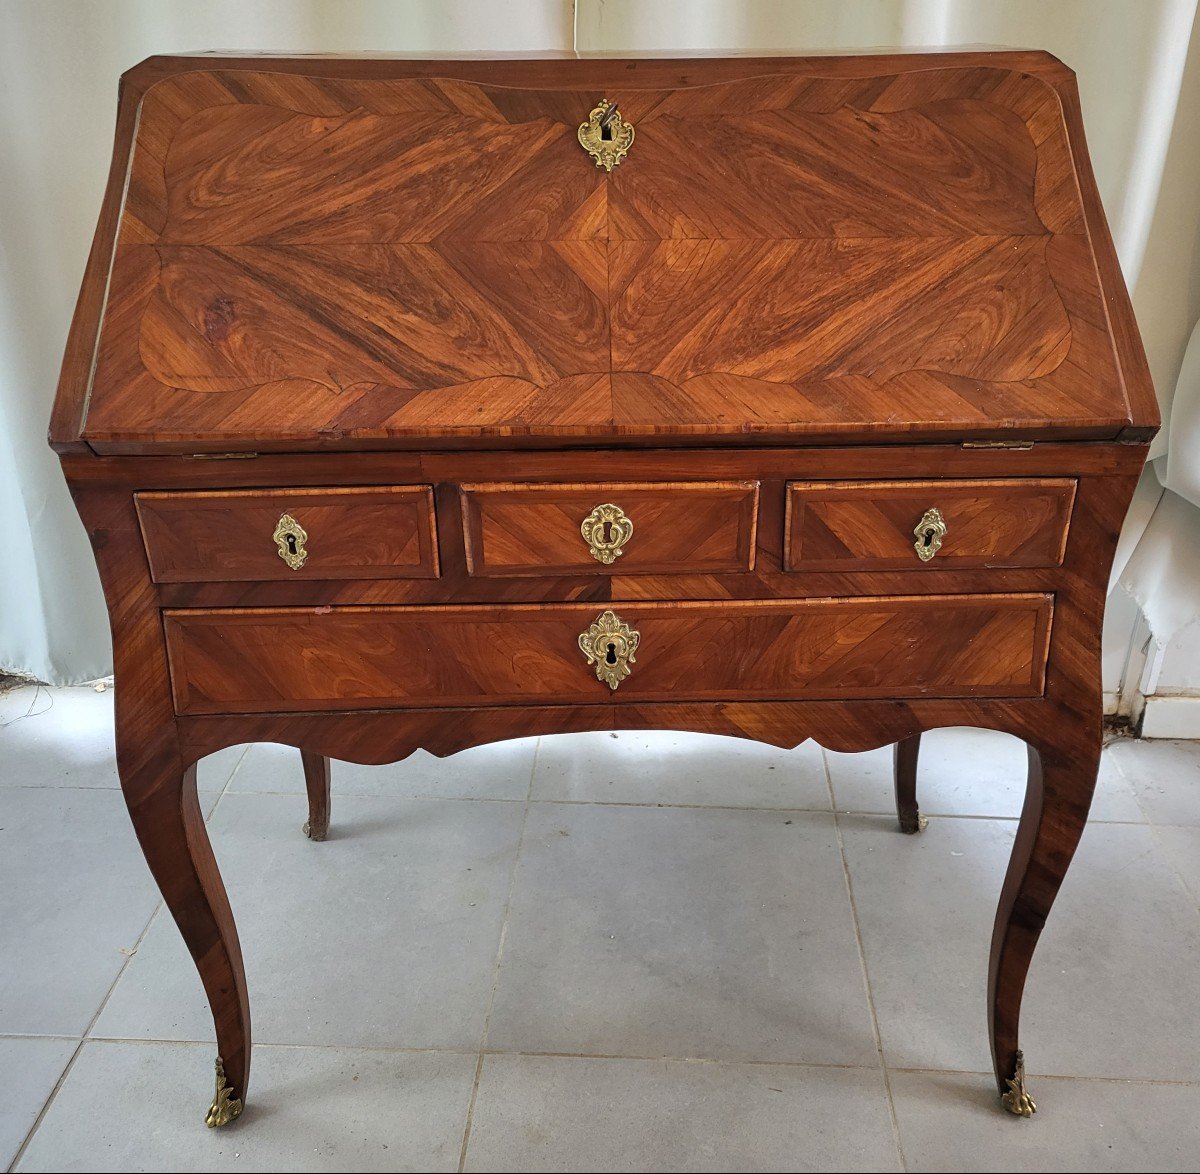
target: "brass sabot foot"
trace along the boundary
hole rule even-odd
[[[1006,1081],[1007,1089],[1001,1096],[1002,1105],[1009,1113],[1022,1117],[1031,1117],[1037,1110],[1036,1105],[1026,1089],[1023,1056],[1023,1052],[1017,1051],[1014,1076]]]
[[[243,1101],[233,1096],[233,1090],[226,1080],[222,1059],[218,1056],[216,1060],[216,1093],[206,1116],[206,1123],[209,1128],[216,1128],[224,1126],[238,1118],[243,1112]]]

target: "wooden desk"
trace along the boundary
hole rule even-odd
[[[917,739],[930,728],[971,724],[1016,733],[1031,747],[1028,794],[996,920],[987,1005],[997,1086],[1011,1112],[1030,1113],[1017,1034],[1022,989],[1035,944],[1085,824],[1101,750],[1100,633],[1109,563],[1158,416],[1145,362],[1087,159],[1073,74],[1048,54],[1025,52],[801,59],[444,61],[193,57],[153,58],[124,76],[111,176],[65,359],[50,433],[95,549],[114,628],[119,773],[139,842],[202,975],[216,1024],[219,1084],[210,1125],[240,1113],[250,1060],[249,1011],[238,938],[195,795],[195,761],[231,743],[277,740],[302,750],[314,840],[329,826],[329,757],[377,764],[521,735],[611,728],[710,731],[790,746],[809,738],[843,752],[895,743],[900,827],[917,831]]]

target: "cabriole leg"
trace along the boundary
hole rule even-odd
[[[1100,759],[1099,738],[1092,746],[1076,746],[1069,751],[1053,747],[1028,747],[1029,774],[1025,801],[997,913],[990,958],[988,1004],[995,1074],[1004,1107],[1018,1116],[1030,1116],[1037,1109],[1026,1088],[1022,1053],[1018,1044],[1019,1017],[1024,986],[1034,949],[1082,834],[1095,785]]]
[[[156,589],[149,572],[133,497],[127,488],[84,490],[71,488],[93,544],[112,622],[115,678],[116,758],[123,794],[148,866],[196,964],[213,1014],[217,1040],[217,1093],[206,1118],[211,1126],[226,1124],[241,1114],[247,1087],[251,1040],[249,1011],[243,963],[234,921],[197,799],[195,765],[186,765],[180,751]]]
[[[327,757],[305,751],[301,751],[309,804],[309,817],[303,828],[304,833],[313,841],[324,841],[327,837],[331,811],[331,774],[330,761]]]
[[[197,798],[195,765],[184,768],[175,760],[131,771],[122,769],[122,785],[133,824],[149,866],[199,971],[214,1019],[218,1047],[216,1095],[205,1119],[210,1127],[225,1125],[242,1113],[250,1061],[250,1021],[243,964],[236,929]]]
[[[894,779],[896,804],[900,830],[907,834],[917,833],[926,826],[926,820],[920,815],[916,793],[916,777],[921,735],[917,734],[896,743],[894,747]]]

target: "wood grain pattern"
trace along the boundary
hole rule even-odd
[[[163,614],[177,711],[181,714],[407,706],[465,706],[484,703],[609,702],[610,692],[580,655],[578,637],[600,613],[591,605],[513,605],[509,607],[207,611],[169,610]],[[768,699],[910,696],[1027,696],[1041,692],[1051,612],[1049,595],[635,604],[620,607],[620,617],[641,634],[634,674],[619,686],[621,700],[707,700],[733,696]]]
[[[427,486],[393,486],[367,490],[337,489],[294,489],[269,492],[139,493],[135,498],[153,578],[160,583],[221,581],[385,579],[394,578],[437,578],[438,570],[432,493]],[[293,570],[280,558],[273,534],[282,514],[291,515],[307,532],[307,558],[302,566]]]
[[[1076,483],[1064,478],[998,481],[792,482],[788,487],[786,526],[788,535],[787,562],[788,570],[926,570],[947,566],[992,568],[1057,566],[1062,561]],[[914,529],[929,508],[938,508],[948,528],[941,548],[929,562],[922,562],[914,550]]]
[[[99,489],[74,496],[94,549],[112,625],[114,651],[116,758],[123,795],[144,857],[196,965],[213,1016],[217,1047],[233,1097],[245,1097],[251,1058],[251,1024],[243,961],[236,926],[197,796],[195,759],[184,758],[172,704],[162,626],[131,493],[121,489]]]
[[[330,820],[331,796],[331,769],[329,757],[302,751],[302,761],[309,807],[309,816],[303,827],[304,834],[316,843],[327,839]]]
[[[968,724],[1007,730],[1065,756],[1099,739],[1099,625],[1106,577],[1118,528],[1146,451],[1136,446],[1045,445],[1025,452],[934,447],[592,454],[526,453],[327,455],[319,457],[271,457],[235,462],[69,456],[63,460],[104,575],[119,652],[118,741],[137,754],[156,737],[168,738],[178,761],[190,762],[223,746],[257,740],[285,742],[324,755],[360,762],[394,761],[423,746],[438,754],[505,737],[579,729],[674,728],[730,734],[789,746],[811,736],[838,750],[859,750],[890,743],[939,726]],[[152,584],[132,499],[135,488],[188,491],[230,483],[265,486],[392,481],[409,478],[484,480],[519,475],[552,482],[569,475],[597,479],[614,468],[618,476],[641,477],[652,469],[679,477],[698,459],[718,476],[745,477],[754,469],[776,486],[774,525],[760,529],[760,543],[775,535],[775,567],[779,568],[784,480],[796,468],[837,478],[877,478],[902,469],[912,475],[959,474],[999,479],[1060,474],[1080,479],[1064,565],[1058,568],[1003,573],[1035,579],[1056,595],[1044,697],[1005,700],[936,700],[655,702],[430,709],[168,718],[144,706],[149,697],[161,697],[166,677],[158,607],[166,591],[200,586]],[[249,1048],[248,1021],[221,976],[232,954],[213,951],[209,917],[201,903],[179,915],[181,930],[200,962],[214,1010],[222,1055]],[[998,1080],[1011,1075],[1016,1037],[1009,1001],[995,1051]],[[912,581],[897,571],[841,577],[848,594],[861,594],[882,581]],[[1070,793],[1085,802],[1095,780],[1085,769],[1071,774]],[[185,884],[179,857],[164,855],[162,884]],[[524,591],[566,591],[568,584],[524,579]],[[442,525],[443,548],[461,560],[461,538]],[[933,572],[931,583],[975,579],[979,572]],[[1017,955],[1027,963],[1038,927],[1020,937]],[[1058,857],[1045,883],[1060,884],[1066,861]],[[250,597],[280,586],[248,583],[237,589]],[[126,780],[127,798],[138,795],[136,775]]]
[[[1010,592],[1059,591],[1062,577],[1051,568],[1013,568],[1000,571],[940,567],[936,559],[919,574],[903,571],[784,571],[784,485],[799,470],[812,477],[833,480],[889,480],[899,472],[917,479],[1043,479],[1058,474],[1073,478],[1125,478],[1138,472],[1146,454],[1139,446],[1062,444],[1012,451],[941,446],[671,451],[608,451],[601,457],[559,452],[325,454],[320,461],[274,456],[232,461],[184,461],[168,458],[67,458],[71,479],[78,485],[124,485],[130,488],[184,486],[190,491],[211,490],[235,480],[246,487],[353,485],[434,481],[440,502],[439,545],[441,576],[436,580],[283,580],[159,585],[160,603],[176,607],[297,606],[533,602],[540,600],[720,599],[852,595],[900,595],[923,591],[948,594],[977,592],[982,585]],[[614,476],[624,482],[695,477],[698,472],[725,480],[762,480],[753,572],[712,574],[567,575],[484,577],[467,573],[458,484],[512,480],[523,484],[562,483],[568,478]]]
[[[1005,1091],[1005,1073],[1014,1070],[1018,1053],[1018,1027],[1025,981],[1036,945],[1083,832],[1100,765],[1101,739],[1095,736],[1083,743],[1048,738],[1029,742],[1026,792],[1015,841],[997,909],[990,952],[987,995],[989,1028],[999,1087]]]
[[[1115,540],[1159,417],[1143,351],[1091,172],[1073,75],[1047,53],[954,53],[798,59],[446,61],[237,57],[154,57],[123,78],[112,169],[64,360],[50,431],[97,556],[116,645],[118,768],[135,831],[203,980],[233,1095],[245,1096],[250,1052],[249,1012],[237,933],[194,795],[195,761],[225,746],[263,739],[300,748],[315,822],[328,821],[328,758],[377,763],[525,735],[591,729],[683,729],[852,751],[899,743],[898,813],[916,817],[915,756],[921,732],[954,724],[1003,729],[1030,743],[1028,796],[996,919],[987,1005],[998,1088],[1014,1071],[1022,990],[1037,939],[1075,850],[1094,788],[1100,738],[1099,630]],[[167,495],[376,493],[381,485],[430,494],[428,578],[396,578],[343,554],[337,578],[278,576],[281,564],[200,582],[153,580],[134,498]],[[684,563],[603,570],[547,564],[480,575],[463,484],[709,483],[757,483],[757,520],[747,561],[697,573],[703,513],[670,519]],[[802,483],[900,480],[1028,483],[966,499],[951,532],[977,552],[912,571],[889,563],[892,539],[861,541],[859,501],[821,503],[829,522],[819,544],[805,496],[804,565],[784,566]],[[566,619],[610,607],[639,617],[648,635],[634,674],[615,695],[588,674]],[[573,141],[575,125],[603,93],[638,127],[633,152],[608,176]],[[186,669],[206,691],[183,705],[248,712],[177,713],[165,629],[195,644]],[[151,545],[190,567],[187,509]],[[1029,452],[961,449],[961,440],[1018,437],[1039,440]],[[891,535],[900,512],[874,497],[870,534]],[[368,560],[412,546],[400,527]],[[253,460],[179,460],[200,453],[263,453]],[[513,639],[535,631],[527,677]],[[542,673],[555,695],[519,692]]]
[[[467,566],[472,575],[505,576],[572,574],[612,574],[618,566],[601,564],[592,555],[579,527],[597,505],[616,503],[634,523],[634,533],[617,560],[621,574],[706,574],[750,571],[753,566],[759,490],[756,482],[601,483],[536,485],[517,483],[465,484],[461,488]]]
[[[1054,89],[998,59],[994,66],[895,69],[870,77],[831,77],[803,62],[779,62],[757,76],[665,90],[635,84],[613,64],[623,109],[639,128],[638,148],[608,177],[572,141],[596,83],[559,68],[557,80],[515,88],[462,79],[397,76],[350,82],[218,69],[193,71],[158,83],[144,96],[85,434],[94,447],[114,451],[247,445],[410,444],[434,436],[464,444],[496,437],[789,436],[827,437],[869,426],[887,434],[1053,428],[1064,435],[1112,435],[1130,424]],[[888,331],[861,332],[863,319],[890,325]]]
[[[921,739],[919,733],[895,742],[893,758],[894,787],[899,827],[904,834],[917,834],[923,826],[918,804],[916,788],[918,759]]]

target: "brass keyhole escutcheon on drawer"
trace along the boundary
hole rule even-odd
[[[623,160],[633,141],[635,133],[632,125],[621,118],[616,103],[604,98],[589,114],[587,121],[578,127],[578,138],[581,145],[594,158],[596,167],[603,167],[608,173]]]
[[[630,665],[635,663],[635,654],[640,642],[640,633],[623,621],[611,610],[605,610],[578,638],[579,647],[584,654],[589,665],[593,665],[598,679],[608,684],[611,690],[616,690],[622,680],[630,675]]]
[[[913,531],[916,538],[914,548],[921,561],[928,562],[935,556],[942,546],[947,529],[946,524],[939,510],[935,507],[926,511]]]
[[[631,539],[634,528],[633,522],[618,505],[606,503],[594,508],[581,524],[581,533],[596,561],[606,565],[612,564],[623,552],[623,548]]]
[[[279,520],[273,534],[273,538],[278,548],[279,555],[291,570],[298,570],[303,566],[307,558],[306,542],[308,537],[306,532],[291,515],[284,513]]]

